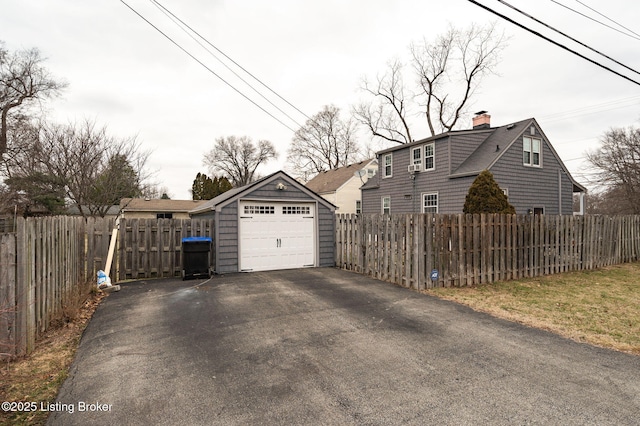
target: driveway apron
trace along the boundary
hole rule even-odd
[[[97,310],[83,336],[73,365],[49,417],[50,425],[123,424],[132,425],[351,424],[381,425],[406,424],[566,424],[628,425],[640,423],[640,357],[581,344],[550,333],[494,318],[471,309],[352,273],[330,268],[319,268],[215,276],[206,281],[148,280],[122,284],[122,291],[110,294]]]

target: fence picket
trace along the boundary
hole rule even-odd
[[[372,215],[353,216],[349,221],[341,219],[336,222],[343,224],[348,223],[349,231],[358,237],[336,239],[351,246],[343,251],[356,253],[349,262],[336,262],[342,268],[362,272],[402,286],[419,289],[435,286],[461,286],[538,276],[574,270],[592,269],[615,263],[637,261],[640,253],[640,216],[610,217],[580,216],[486,215],[401,214],[388,216]],[[434,268],[440,272],[437,282],[432,282],[429,275]]]

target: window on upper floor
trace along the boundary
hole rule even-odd
[[[357,214],[361,214],[361,209],[362,201],[360,200],[356,200],[355,203],[355,213]]]
[[[434,170],[435,168],[435,147],[434,143],[431,143],[424,146],[424,170]]]
[[[373,177],[376,173],[376,169],[375,169],[369,168],[371,169],[367,169],[367,177],[369,178]]]
[[[541,149],[542,143],[541,139],[528,137],[523,137],[523,164],[526,166],[541,167]]]
[[[383,178],[390,177],[392,176],[392,155],[390,152],[389,154],[385,154],[383,158]]]
[[[438,193],[426,193],[422,195],[423,200],[422,213],[438,213]]]
[[[390,214],[390,196],[385,196],[387,197],[383,197],[381,201],[381,210],[383,214]]]
[[[173,217],[173,213],[157,213],[157,219],[172,219]]]
[[[414,165],[418,166],[418,169],[422,169],[422,147],[411,148],[411,164]]]

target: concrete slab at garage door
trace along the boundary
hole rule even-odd
[[[239,217],[240,239],[240,267],[242,271],[260,271],[282,269],[288,269],[315,266],[315,203],[296,203],[241,201]]]

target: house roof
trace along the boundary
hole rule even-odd
[[[334,192],[337,190],[351,179],[355,177],[354,173],[366,167],[374,161],[374,159],[370,159],[339,168],[321,172],[305,184],[306,187],[320,194]]]
[[[106,214],[108,216],[115,216],[119,214],[120,210],[120,206],[118,205],[113,205],[108,207]],[[76,204],[69,206],[66,209],[66,214],[69,215],[80,215],[80,210]],[[83,210],[86,214],[89,210],[87,206],[82,206]]]
[[[139,212],[188,212],[193,209],[206,202],[203,200],[181,200],[159,199],[129,198],[123,198],[120,203],[120,207],[123,212],[130,212],[134,211]]]
[[[489,135],[467,159],[455,170],[451,172],[451,177],[474,175],[478,174],[484,170],[489,170],[494,163],[505,153],[507,149],[516,139],[533,121],[533,119],[527,119],[519,122],[494,128]]]
[[[472,133],[484,133],[486,137],[473,153],[466,158],[456,169],[452,171],[449,177],[452,178],[477,175],[484,170],[489,170],[530,125],[535,124],[542,131],[534,118],[531,118],[497,127],[480,128],[468,130],[451,131],[407,144],[393,147],[377,152],[377,156],[398,150],[444,138],[454,138]],[[548,146],[573,184],[573,192],[586,192],[586,188],[575,181],[551,144],[549,142]],[[372,189],[379,186],[378,176],[373,177],[361,189]]]
[[[240,197],[248,193],[262,185],[279,178],[296,187],[334,210],[336,206],[324,199],[314,191],[306,187],[300,183],[283,171],[277,171],[256,181],[246,185],[229,190],[210,200],[204,202],[195,208],[189,211],[190,214],[198,214],[214,210],[219,206],[232,201],[235,197]]]

